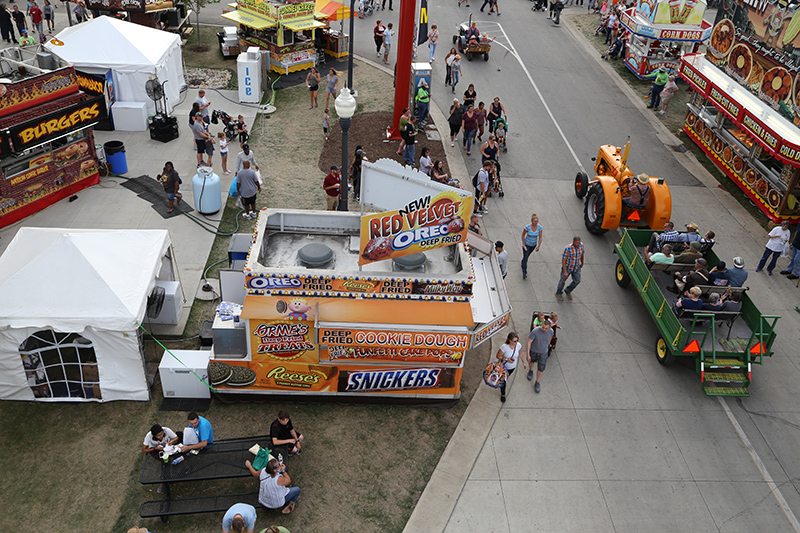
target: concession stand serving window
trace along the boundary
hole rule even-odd
[[[743,52],[730,59],[732,76],[719,68],[701,54],[693,54],[682,57],[680,74],[695,91],[686,113],[684,130],[725,174],[744,191],[769,218],[776,222],[786,220],[800,222],[800,129],[769,104],[762,89],[757,96],[741,84],[739,78],[750,81],[740,75],[741,65],[739,58],[747,55]],[[768,88],[778,87],[791,77],[785,68],[766,69]],[[759,84],[748,83],[749,88]],[[786,109],[779,104],[779,109]]]

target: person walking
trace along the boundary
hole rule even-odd
[[[461,128],[464,109],[461,105],[459,99],[455,98],[449,112],[449,116],[448,121],[450,128],[451,147],[454,147],[457,136]]]
[[[255,207],[257,194],[261,192],[261,187],[256,172],[250,168],[250,161],[244,161],[242,169],[236,175],[236,182],[237,192],[241,199],[245,210],[243,218],[253,219],[258,217]]]
[[[356,202],[360,201],[360,189],[361,177],[363,161],[368,160],[362,145],[357,145],[356,148],[353,161],[350,167],[350,173],[354,198]]]
[[[167,212],[170,213],[174,211],[174,203],[176,199],[180,203],[182,196],[179,192],[179,187],[181,180],[178,173],[175,170],[172,162],[168,161],[165,164],[160,180],[163,184],[165,192],[169,202],[169,207]]]
[[[335,69],[331,68],[327,76],[326,91],[326,97],[325,108],[328,109],[329,107],[329,100],[332,94],[335,101],[336,95],[339,78],[339,73]]]
[[[429,109],[430,96],[428,90],[428,84],[424,79],[420,81],[420,85],[415,96],[415,100],[417,107],[420,127],[425,127]]]
[[[504,366],[507,372],[508,376],[506,380],[500,385],[501,401],[503,404],[506,400],[506,385],[508,380],[516,368],[521,350],[521,345],[519,342],[518,335],[514,332],[510,332],[507,336],[505,343],[498,350],[496,357]],[[526,368],[528,363],[524,363]]]
[[[536,363],[537,374],[534,389],[536,393],[540,393],[540,382],[547,363],[550,341],[554,334],[550,321],[545,320],[542,324],[534,328],[530,333],[528,337],[526,349],[529,364],[527,378],[529,381],[533,379],[534,363]]]
[[[451,49],[446,56],[445,61],[446,74],[445,81],[445,85],[448,86],[451,84],[451,75],[452,63],[455,59],[457,52],[455,47],[451,47]]]
[[[376,45],[377,57],[380,58],[381,54],[381,49],[384,43],[383,41],[384,37],[383,34],[386,28],[384,26],[381,20],[377,20],[376,25],[373,29],[373,35],[374,41]]]
[[[497,254],[498,263],[500,267],[502,276],[504,280],[507,275],[508,257],[508,253],[504,249],[504,243],[501,241],[495,241],[495,250]]]
[[[243,165],[245,161],[249,161],[251,166],[257,171],[259,170],[259,166],[255,160],[254,153],[250,149],[249,145],[246,143],[242,145],[242,151],[237,154],[236,167],[234,172],[237,173],[244,167]]]
[[[451,67],[451,82],[452,92],[455,93],[456,84],[457,85],[462,74],[461,67],[461,56],[457,53],[452,62]]]
[[[204,90],[200,89],[198,92],[198,95],[194,103],[197,103],[202,116],[202,119],[205,124],[210,124],[210,115],[208,109],[212,103],[206,99]]]
[[[393,33],[392,29],[393,25],[390,21],[384,31],[383,35],[384,57],[384,63],[388,65],[389,63],[388,59],[391,49],[393,38]],[[391,9],[391,0],[390,1],[390,11]]]
[[[531,223],[527,225],[523,228],[521,237],[522,239],[523,254],[521,264],[523,279],[527,279],[527,266],[529,257],[534,251],[538,252],[542,243],[543,229],[539,222],[539,216],[534,212],[531,216]]]
[[[49,0],[44,0],[43,12],[45,21],[47,22],[48,32],[52,33],[54,30],[54,8],[51,4]]]
[[[462,118],[463,140],[463,149],[467,151],[467,155],[471,155],[471,149],[477,128],[477,116],[472,105],[465,105],[467,109]]]
[[[33,25],[35,29],[34,32],[38,34],[39,41],[44,43],[43,38],[44,33],[43,28],[43,22],[44,18],[43,13],[37,2],[34,0],[31,5],[29,14]]]
[[[581,268],[583,267],[585,258],[584,247],[579,236],[574,236],[572,244],[566,247],[562,255],[562,265],[560,278],[557,287],[555,295],[558,301],[563,301],[562,291],[566,294],[568,299],[572,300],[572,293],[581,281]],[[564,290],[564,285],[566,281],[572,275],[572,282]]]
[[[11,13],[8,10],[5,4],[0,4],[0,34],[2,35],[2,39],[8,43],[11,43],[17,39],[14,31],[14,26]]]
[[[11,14],[15,23],[17,30],[20,36],[23,32],[24,29],[27,33],[27,21],[24,13],[19,10],[18,6],[15,5]]]
[[[310,110],[318,106],[318,97],[319,85],[321,81],[321,77],[319,72],[316,67],[312,67],[306,78],[306,84],[309,89],[310,93]]]
[[[493,133],[495,128],[497,119],[503,116],[507,116],[506,111],[498,96],[496,96],[490,104],[487,115],[487,119],[490,133]]]
[[[439,32],[436,24],[433,24],[430,31],[428,33],[428,40],[430,51],[430,62],[434,62],[435,60],[434,56],[439,37]]]
[[[198,166],[204,165],[204,154],[206,154],[208,150],[208,146],[211,145],[211,152],[213,155],[213,139],[207,131],[200,112],[198,112],[191,126],[196,146],[197,156],[197,162]]]
[[[766,245],[765,250],[756,268],[756,272],[761,272],[770,256],[772,256],[769,264],[767,267],[768,274],[771,276],[776,264],[776,261],[783,251],[786,243],[788,243],[791,235],[789,229],[789,222],[785,221],[780,225],[772,229],[768,235],[768,241]]]
[[[476,110],[477,118],[478,129],[477,138],[479,142],[482,142],[482,137],[484,133],[484,128],[486,121],[487,117],[487,113],[484,102],[479,102],[478,107]]]
[[[781,271],[781,274],[785,275],[792,280],[800,278],[800,227],[799,225],[791,245],[791,254],[789,263],[785,270]]]
[[[477,96],[477,92],[475,91],[474,84],[470,83],[468,89],[464,92],[463,101],[463,105],[467,107],[471,105],[474,107],[476,102]]]
[[[327,210],[333,211],[337,210],[339,201],[341,180],[338,165],[332,165],[330,168],[330,173],[324,177],[323,188],[326,194],[326,204]]]
[[[486,160],[483,164],[477,175],[477,185],[475,193],[476,203],[474,209],[474,213],[481,217],[489,212],[486,207],[487,193],[489,189],[491,180],[491,176],[493,168],[493,162]]]
[[[647,108],[658,109],[660,104],[660,95],[669,80],[669,75],[667,72],[666,67],[662,66],[656,71],[643,77],[643,79],[655,79],[651,89],[650,102]]]
[[[678,87],[676,83],[676,77],[674,74],[669,76],[668,81],[662,90],[660,96],[661,104],[661,108],[658,114],[664,115],[668,109],[669,103],[675,94],[678,90]]]
[[[386,9],[386,0],[382,0],[381,9],[384,10]],[[392,11],[392,0],[389,0],[389,10]],[[391,23],[389,26],[391,27]]]

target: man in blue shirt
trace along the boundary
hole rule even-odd
[[[241,503],[237,503],[230,507],[224,516],[222,525],[223,529],[223,533],[227,533],[231,531],[238,533],[244,532],[253,533],[257,516],[255,508],[251,505]]]
[[[728,269],[725,272],[730,286],[735,287],[742,287],[748,277],[748,273],[744,268],[744,261],[742,257],[735,257],[733,260],[733,264],[734,268]]]
[[[187,451],[197,449],[202,449],[212,444],[213,442],[213,430],[209,421],[203,417],[199,416],[196,412],[191,412],[188,416],[190,427],[185,430],[188,431],[193,430],[196,435],[198,442],[195,444],[183,445],[183,451]],[[186,438],[184,435],[184,442],[186,442]]]

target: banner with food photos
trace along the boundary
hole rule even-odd
[[[408,255],[450,245],[466,242],[467,230],[472,209],[472,196],[465,196],[454,190],[420,197],[397,210],[361,216],[361,225],[359,264],[361,265]]]

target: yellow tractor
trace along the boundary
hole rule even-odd
[[[590,182],[585,172],[578,172],[575,181],[575,193],[580,200],[585,198],[584,213],[585,226],[591,233],[599,235],[617,227],[646,228],[660,230],[671,217],[671,195],[668,187],[663,178],[650,177],[648,183],[651,188],[649,200],[644,208],[636,208],[623,204],[623,199],[630,196],[628,185],[630,181],[638,179],[627,165],[630,148],[630,141],[622,148],[610,145],[602,145],[595,160],[594,170],[596,177]]]

